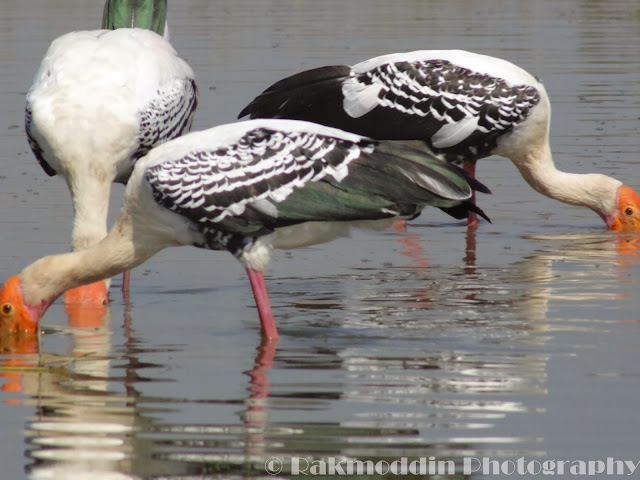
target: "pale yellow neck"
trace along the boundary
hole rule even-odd
[[[67,175],[67,182],[72,198],[74,213],[74,220],[72,236],[72,250],[78,250],[87,248],[96,244],[107,235],[107,219],[111,186],[115,176],[115,170],[111,168],[100,168],[99,163],[91,164],[91,168],[85,165],[77,167]]]
[[[524,156],[511,155],[510,157],[521,173],[523,177],[535,190],[544,195],[564,203],[586,207],[594,211],[604,218],[614,211],[617,191],[622,182],[605,175],[597,174],[580,174],[564,172],[557,169],[554,163],[548,142],[545,141],[536,146],[532,146]]]
[[[69,289],[113,276],[138,265],[152,256],[165,246],[160,242],[146,241],[135,234],[135,228],[128,214],[123,213],[107,236],[97,244],[89,248],[69,253],[44,257],[25,268],[20,274],[25,303],[32,305],[38,305],[45,301],[53,300]]]

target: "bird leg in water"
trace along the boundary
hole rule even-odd
[[[469,177],[475,179],[476,161],[467,161],[463,163],[463,168]],[[477,216],[475,212],[469,210],[467,223],[469,229],[476,229],[478,224]],[[472,190],[472,195],[470,201],[475,204],[476,199],[476,195],[475,190]]]
[[[247,272],[253,292],[262,327],[262,333],[267,339],[274,340],[278,339],[277,329],[270,305],[262,272],[250,268],[246,268]]]

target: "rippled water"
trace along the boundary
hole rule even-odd
[[[456,461],[459,477],[463,458],[596,460],[610,457],[637,462],[640,361],[638,235],[609,234],[595,214],[552,201],[531,191],[508,160],[493,158],[480,161],[477,174],[495,193],[479,198],[494,224],[483,223],[474,235],[438,211],[426,212],[403,233],[360,231],[329,244],[276,254],[266,279],[282,339],[277,346],[260,344],[259,325],[244,272],[230,255],[184,248],[165,251],[133,272],[131,302],[123,301],[115,278],[108,309],[68,312],[58,301],[45,316],[42,344],[2,338],[0,380],[1,478],[15,479],[97,478],[196,478],[269,477],[264,464],[271,456],[283,460],[286,478],[291,457],[310,460],[332,457],[391,462],[402,457]],[[544,79],[553,106],[552,147],[559,167],[576,172],[599,171],[638,187],[638,109],[640,102],[640,7],[635,0],[558,1],[552,2],[367,0],[333,1],[170,0],[171,41],[195,69],[202,94],[195,129],[231,121],[250,99],[275,80],[305,68],[336,63],[353,63],[379,54],[422,48],[463,48],[509,59]],[[0,7],[0,129],[3,148],[0,152],[0,277],[5,278],[40,256],[67,250],[72,211],[63,180],[46,178],[30,152],[22,129],[24,96],[49,41],[69,30],[98,27],[102,2],[6,0]],[[123,191],[115,187],[114,211]]]

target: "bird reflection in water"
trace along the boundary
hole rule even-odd
[[[72,335],[73,345],[68,356],[48,354],[39,349],[40,338],[36,335],[6,335],[0,337],[1,364],[0,375],[1,389],[5,392],[16,392],[16,395],[5,395],[5,404],[33,405],[36,413],[25,420],[26,457],[32,460],[26,467],[30,478],[103,478],[136,479],[163,471],[161,463],[150,460],[156,441],[139,437],[139,433],[158,432],[163,429],[139,406],[149,402],[136,388],[136,382],[148,380],[139,369],[162,367],[139,360],[141,350],[132,325],[131,305],[125,304],[123,328],[125,355],[115,355],[112,346],[111,312],[109,306],[82,306],[64,306],[69,318],[69,327],[44,328],[43,338],[60,333]],[[264,430],[268,392],[267,372],[272,367],[277,341],[263,341],[258,348],[253,368],[244,373],[249,376],[248,394],[244,402],[247,408],[240,416],[245,427],[245,459],[261,457],[265,447]],[[113,371],[115,357],[124,360],[124,375],[118,377]],[[189,463],[178,462],[180,469],[189,470]],[[188,430],[189,426],[176,425],[173,430]]]
[[[640,236],[636,234],[623,233],[616,235],[615,239],[616,251],[620,258],[616,261],[620,265],[634,265],[638,263],[640,259],[636,258],[640,255]]]
[[[109,309],[106,305],[81,307],[77,305],[67,309],[70,327],[45,328],[43,338],[63,332],[72,336],[73,346],[68,356],[45,353],[39,347],[39,335],[17,335],[0,337],[2,352],[13,354],[2,361],[1,376],[10,380],[1,386],[4,391],[22,392],[22,396],[8,398],[5,402],[35,406],[35,414],[26,420],[25,436],[27,444],[26,456],[33,461],[25,468],[31,477],[48,476],[67,479],[69,475],[95,475],[111,472],[117,464],[120,469],[127,456],[126,437],[132,426],[128,414],[121,415],[118,405],[127,401],[109,391],[109,372],[111,365],[111,334]]]

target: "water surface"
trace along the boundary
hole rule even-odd
[[[0,404],[2,478],[86,478],[164,478],[270,477],[263,466],[269,457],[317,459],[335,457],[392,461],[402,457],[461,461],[465,457],[501,459],[638,460],[639,330],[639,236],[607,233],[596,214],[541,197],[528,187],[508,160],[492,157],[479,162],[478,175],[495,193],[479,199],[494,224],[482,223],[474,235],[439,211],[427,211],[403,233],[359,231],[329,244],[275,254],[266,279],[281,336],[278,346],[260,345],[259,324],[244,271],[230,255],[185,248],[166,250],[133,272],[131,301],[123,301],[115,278],[108,309],[68,312],[58,301],[44,317],[42,344],[3,339]],[[601,172],[638,188],[638,108],[640,104],[640,7],[635,0],[545,2],[372,0],[322,1],[170,0],[171,42],[195,69],[201,93],[195,129],[230,122],[250,99],[279,78],[313,66],[357,62],[379,54],[428,48],[462,48],[509,59],[543,79],[554,107],[551,143],[559,167],[575,172]],[[6,278],[42,255],[67,251],[71,220],[69,197],[62,179],[46,177],[29,150],[23,130],[24,96],[50,40],[71,30],[96,28],[100,23],[101,2],[8,0],[0,6],[0,129],[3,147],[0,153],[0,277]],[[112,204],[116,212],[123,190],[116,186]]]

